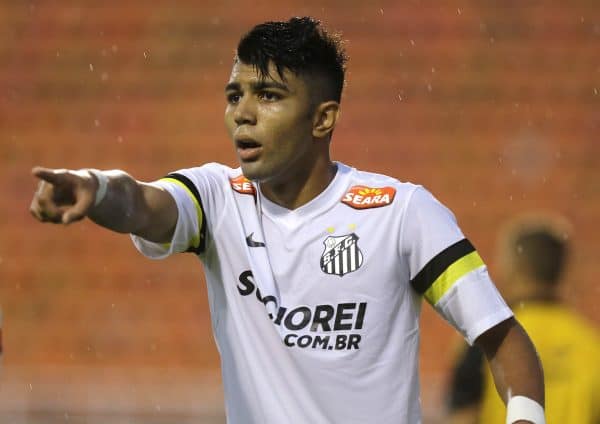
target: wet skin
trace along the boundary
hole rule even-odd
[[[270,68],[270,76],[262,77],[253,65],[249,65],[236,61],[233,66],[230,78],[225,90],[227,102],[225,113],[225,122],[229,135],[233,141],[242,171],[246,177],[261,184],[261,191],[271,200],[285,207],[293,209],[315,197],[328,185],[335,173],[335,167],[329,159],[329,136],[322,138],[320,132],[315,132],[315,127],[319,125],[321,113],[320,105],[311,94],[308,79],[285,70],[283,79],[279,75],[272,64]]]

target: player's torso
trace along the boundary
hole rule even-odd
[[[418,306],[408,283],[409,275],[401,254],[399,245],[402,199],[394,187],[357,185],[349,180],[347,186],[326,192],[330,198],[317,200],[318,206],[288,211],[260,197],[258,192],[240,177],[232,180],[232,198],[236,208],[227,208],[232,217],[226,218],[214,235],[220,261],[228,264],[233,274],[228,280],[236,286],[229,294],[236,297],[235,304],[252,308],[260,304],[287,348],[304,350],[329,355],[338,350],[359,350],[372,340],[382,341],[389,325],[395,325],[402,316],[405,321],[396,327],[414,331],[418,314]]]
[[[418,347],[418,322],[420,299],[409,286],[409,273],[400,249],[402,213],[407,194],[387,180],[362,182],[347,176],[335,182],[312,202],[294,211],[286,210],[266,200],[251,183],[234,174],[223,190],[229,190],[220,215],[212,224],[209,247],[204,259],[211,300],[211,313],[215,333],[223,361],[224,383],[228,394],[229,416],[234,417],[240,410],[251,411],[257,422],[288,422],[301,416],[304,422],[332,422],[328,417],[342,417],[347,422],[370,422],[375,410],[379,422],[419,422],[418,379],[415,366]],[[269,398],[251,393],[279,392],[286,408],[271,409]],[[238,408],[239,403],[247,404],[247,408]]]

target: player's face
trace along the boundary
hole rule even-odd
[[[293,178],[294,174],[305,169],[311,169],[310,165],[316,154],[312,137],[313,117],[313,107],[306,81],[288,71],[284,72],[285,80],[281,79],[272,63],[270,69],[270,77],[261,77],[253,65],[248,65],[237,61],[234,65],[226,89],[227,106],[225,112],[225,123],[230,136],[233,141],[243,173],[249,179],[262,182],[285,182],[287,178]]]

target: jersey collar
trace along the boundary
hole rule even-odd
[[[336,174],[327,187],[317,196],[307,203],[293,210],[288,209],[277,204],[271,201],[264,196],[260,189],[260,184],[258,184],[258,195],[262,210],[266,215],[276,219],[290,220],[291,223],[300,219],[302,222],[306,218],[313,217],[329,209],[337,204],[347,190],[350,179],[350,175],[352,168],[340,162],[334,162],[337,168]]]

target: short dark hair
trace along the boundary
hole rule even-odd
[[[571,224],[561,216],[551,213],[541,212],[523,214],[512,219],[506,226],[502,233],[501,242],[503,247],[513,260],[513,265],[523,273],[536,281],[550,285],[556,285],[561,278],[565,267],[570,248],[570,237],[572,233]]]
[[[532,277],[539,281],[549,284],[556,284],[560,278],[565,264],[568,249],[566,240],[553,232],[545,228],[531,228],[524,229],[516,237],[514,246],[515,252],[523,270]]]
[[[319,21],[310,17],[295,17],[286,22],[267,22],[257,25],[241,38],[237,48],[237,59],[246,64],[254,65],[262,77],[269,77],[269,63],[273,63],[280,77],[285,80],[283,73],[285,68],[297,75],[303,76],[310,75],[318,75],[324,77],[329,89],[323,94],[339,103],[344,84],[345,68],[347,58],[340,35],[331,34],[323,27]]]

